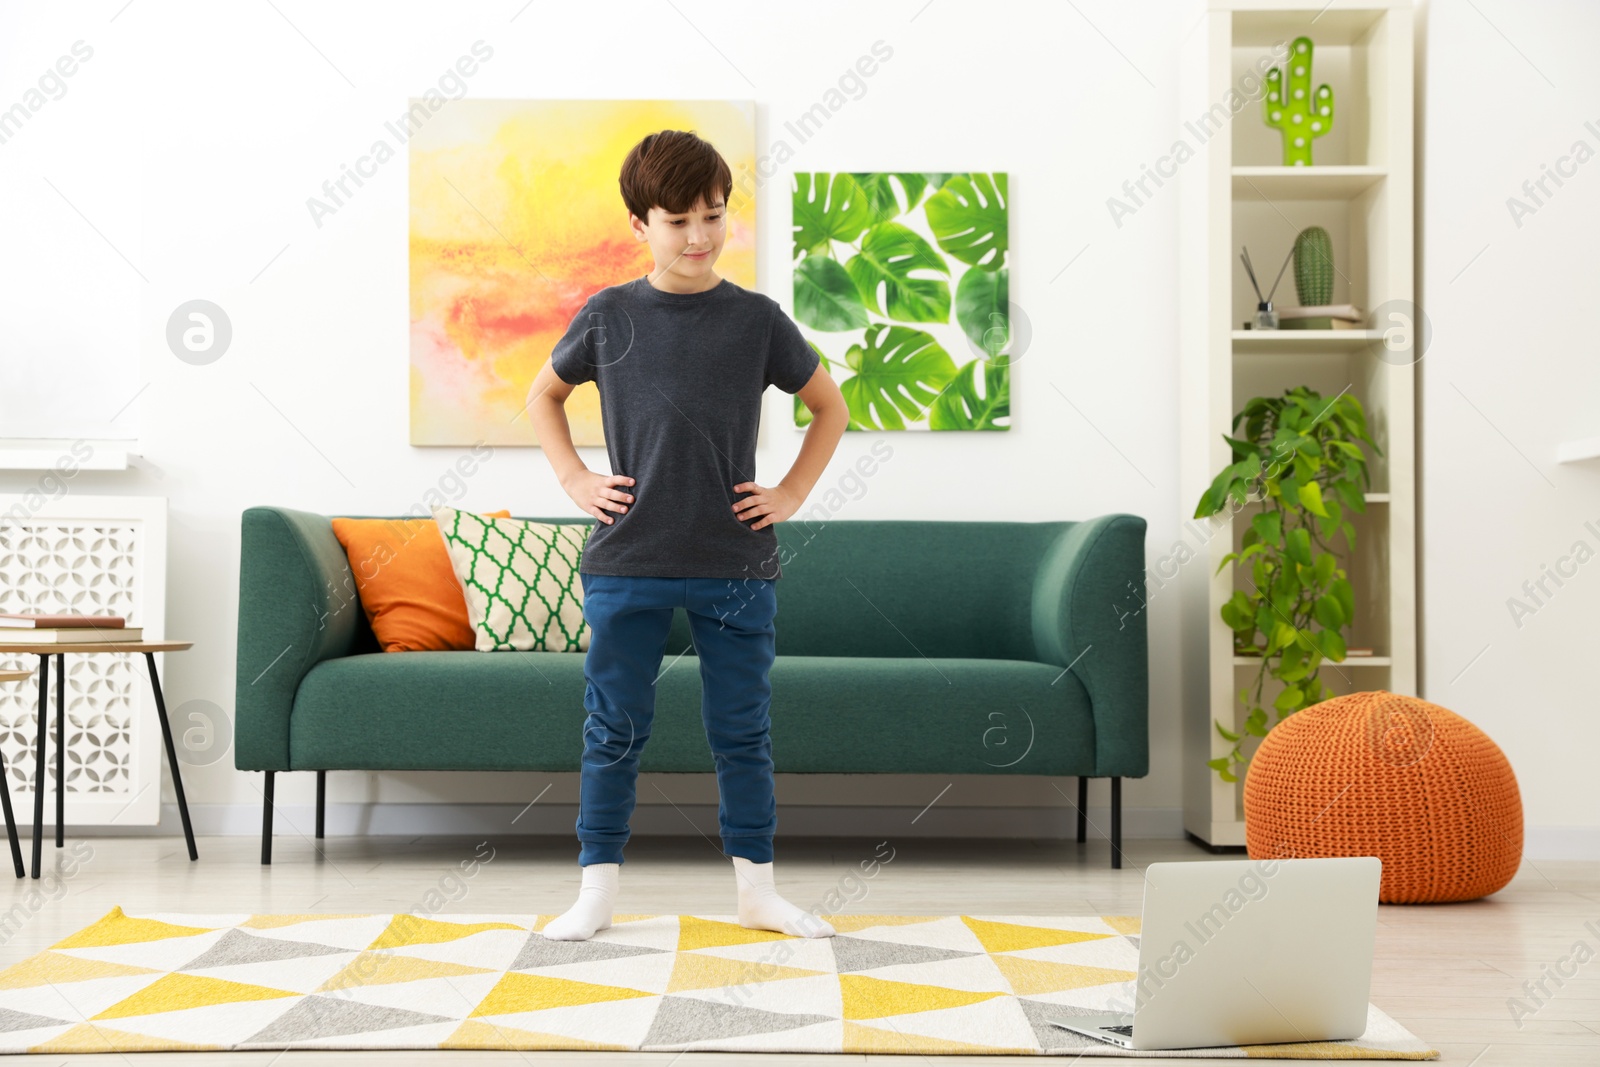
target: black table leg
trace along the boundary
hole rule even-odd
[[[39,696],[37,724],[37,746],[34,791],[34,812],[32,846],[32,878],[39,879],[41,875],[44,801],[46,782],[47,694],[48,689],[50,653],[40,653]]]
[[[195,862],[198,857],[173,739],[156,668],[153,652],[145,652],[162,731],[190,859]]]
[[[64,847],[65,750],[66,740],[64,708],[66,671],[64,653],[58,653],[56,661],[56,684],[57,706],[56,729],[56,773],[55,784],[56,806],[56,845],[58,849]]]
[[[27,874],[20,847],[19,838],[9,791],[9,771],[4,765],[3,757],[0,757],[0,803],[2,803],[11,853],[17,878],[24,878]]]

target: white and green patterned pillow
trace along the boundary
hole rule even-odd
[[[579,565],[588,530],[583,524],[548,524],[508,518],[493,518],[437,505],[431,511],[442,536],[454,573],[463,589],[469,622],[476,634],[476,651],[587,651],[590,633],[583,615]]]

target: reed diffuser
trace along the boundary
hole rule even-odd
[[[1279,316],[1272,304],[1272,297],[1293,255],[1292,248],[1270,290],[1264,296],[1261,290],[1246,246],[1242,246],[1241,260],[1258,298],[1258,305],[1254,321],[1254,328],[1260,330],[1278,329],[1279,325]]]

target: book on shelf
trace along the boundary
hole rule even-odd
[[[1365,325],[1365,312],[1350,304],[1290,307],[1277,310],[1281,329],[1362,329]]]
[[[125,617],[106,615],[20,613],[0,612],[0,628],[8,629],[69,628],[123,629],[127,626]]]
[[[130,643],[143,641],[143,627],[127,627],[111,629],[72,626],[59,628],[39,627],[7,630],[0,633],[0,643],[57,644]]]

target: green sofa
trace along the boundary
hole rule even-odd
[[[1084,841],[1087,778],[1110,778],[1112,867],[1121,867],[1121,779],[1148,773],[1148,669],[1143,587],[1145,520],[1128,513],[1076,522],[857,520],[777,523],[781,560],[776,659],[771,672],[773,753],[777,772],[1010,774],[1078,777],[1078,842]],[[578,771],[581,760],[585,688],[583,653],[381,652],[358,600],[352,572],[327,515],[264,505],[243,511],[236,681],[235,766],[265,773],[261,862],[271,863],[274,773],[317,772],[317,837],[323,837],[326,770]],[[701,679],[691,660],[661,676],[652,737],[640,757],[641,771],[715,773],[701,720]],[[692,648],[685,614],[676,612],[664,663]],[[592,525],[592,517],[537,520]]]

